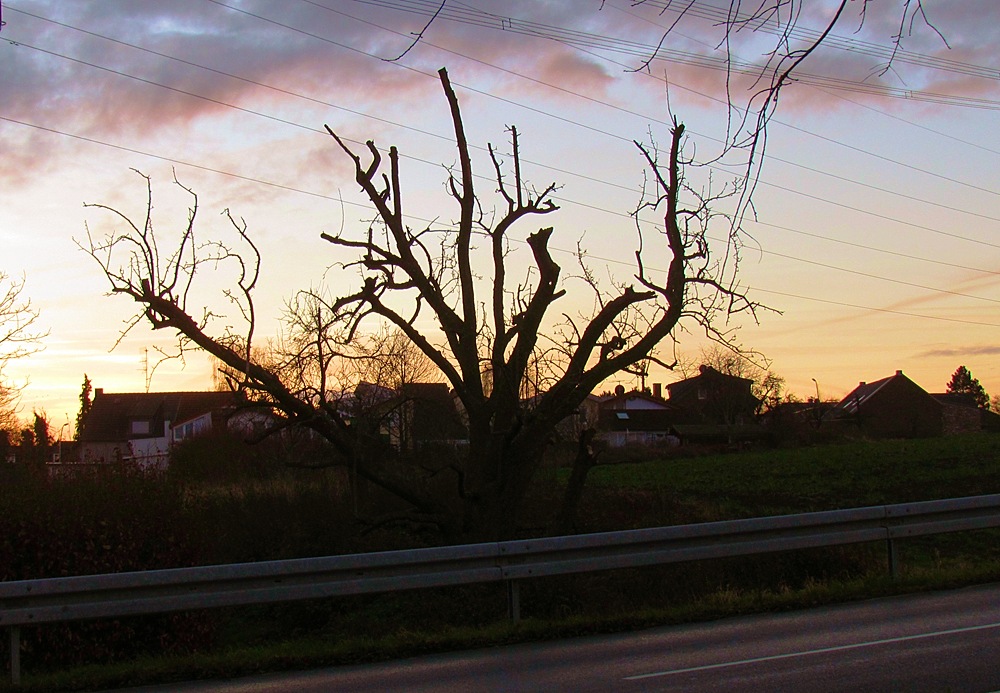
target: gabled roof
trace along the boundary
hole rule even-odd
[[[937,398],[924,391],[921,387],[905,376],[901,370],[897,370],[894,375],[872,382],[862,382],[842,400],[831,412],[832,416],[853,415],[857,413],[859,408],[863,406],[887,386],[891,383],[901,381],[907,383],[935,401],[941,402]]]
[[[80,436],[81,442],[116,442],[138,437],[131,433],[131,421],[149,421],[150,427],[147,437],[160,437],[166,434],[163,426],[168,420],[172,425],[193,419],[206,414],[233,408],[242,401],[238,393],[223,391],[152,393],[106,393],[98,389]]]
[[[892,380],[895,376],[892,376],[872,382],[862,382],[842,400],[833,410],[837,413],[856,414],[861,405],[868,400]]]

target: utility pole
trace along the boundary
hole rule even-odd
[[[145,387],[145,391],[148,395],[149,392],[151,381],[148,356],[148,348],[144,348],[142,360]]]

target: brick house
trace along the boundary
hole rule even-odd
[[[670,403],[692,413],[700,423],[726,425],[751,424],[754,420],[761,403],[752,393],[753,380],[725,374],[707,365],[701,365],[697,376],[678,381],[667,385]]]
[[[867,436],[879,438],[904,438],[937,436],[945,432],[944,405],[933,396],[904,375],[900,369],[894,375],[872,382],[862,382],[829,412],[825,421],[856,429]]]

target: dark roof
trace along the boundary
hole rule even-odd
[[[846,396],[835,408],[836,413],[856,414],[860,406],[874,395],[880,390],[891,380],[898,376],[891,376],[872,382],[863,382]]]
[[[700,365],[698,375],[667,384],[666,387],[671,397],[677,396],[693,388],[697,387],[704,382],[728,382],[732,383],[741,382],[746,383],[748,388],[753,383],[752,379],[745,378],[738,376],[723,373],[712,367],[707,365]]]
[[[165,434],[164,424],[168,421],[173,425],[196,418],[204,414],[234,408],[241,400],[237,393],[225,391],[150,393],[105,393],[98,390],[80,436],[81,442],[114,442],[139,437],[159,437]],[[149,435],[139,436],[130,433],[131,421],[150,421]]]
[[[908,383],[928,397],[942,404],[939,398],[930,394],[903,374],[902,370],[897,370],[894,375],[872,382],[862,382],[842,400],[831,412],[832,417],[857,414],[859,408],[890,383],[897,380]]]
[[[930,393],[933,398],[943,404],[955,406],[969,407],[978,409],[979,408],[973,395],[969,393]]]

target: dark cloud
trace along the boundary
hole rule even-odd
[[[981,345],[977,346],[971,346],[940,348],[932,349],[917,354],[917,357],[923,358],[936,357],[956,357],[960,358],[978,356],[992,356],[1000,354],[1000,345]]]
[[[270,112],[317,129],[322,123],[301,120],[321,100],[401,120],[426,93],[428,78],[443,64],[453,66],[456,83],[484,78],[498,90],[543,108],[569,98],[566,90],[604,99],[618,79],[635,79],[622,66],[638,67],[674,17],[651,6],[601,8],[596,0],[584,11],[579,2],[518,3],[507,10],[551,35],[543,38],[510,31],[501,18],[484,13],[463,15],[476,21],[437,20],[426,33],[424,41],[397,63],[382,60],[403,54],[428,17],[359,3],[277,3],[254,0],[232,3],[232,9],[206,1],[114,0],[74,4],[53,0],[25,1],[7,9],[1,54],[0,93],[4,93],[2,116],[62,131],[121,143],[171,134],[171,143],[183,145],[185,132],[203,120],[231,114],[232,106]],[[924,50],[978,64],[997,65],[998,8],[991,0],[975,0],[957,5],[924,0],[929,15],[954,48],[948,52],[932,28],[917,22],[905,45],[909,52]],[[996,81],[902,64],[884,76],[871,76],[879,58],[831,48],[814,55],[807,71],[827,75],[984,96],[997,93]],[[725,89],[725,73],[686,63],[654,61],[649,71],[693,92],[721,96]],[[664,44],[665,48],[718,57],[719,27],[704,18],[686,17]],[[858,39],[886,45],[899,23],[884,7],[880,15],[871,7]],[[9,180],[27,174],[47,159],[46,145],[35,142],[30,150],[6,159],[0,174]],[[813,90],[789,90],[785,108],[828,109],[834,101]],[[774,37],[742,33],[735,44],[741,55],[759,57]],[[736,95],[752,93],[752,80],[742,76],[729,86]],[[849,35],[857,24],[857,18],[847,19],[841,34]],[[804,19],[818,27],[825,17],[818,12]],[[0,132],[6,139],[17,126],[0,123]],[[545,81],[564,91],[543,88]],[[298,100],[288,92],[315,100]]]

